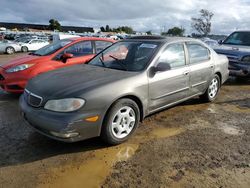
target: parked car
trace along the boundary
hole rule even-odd
[[[115,41],[111,40],[98,38],[73,38],[59,41],[46,46],[33,53],[14,60],[1,66],[0,69],[0,85],[2,88],[4,90],[11,93],[22,93],[28,80],[34,77],[39,74],[56,69],[73,65],[78,64],[85,63],[95,56],[94,55],[113,43]]]
[[[230,35],[223,41],[220,41],[220,44],[215,50],[217,53],[222,54],[227,56],[229,60],[229,65],[230,75],[238,77],[250,77],[250,31],[238,31],[234,32]]]
[[[21,50],[21,45],[20,45],[17,43],[13,41],[6,40],[2,40],[0,43],[0,53],[14,54],[16,52],[20,52]]]
[[[19,43],[21,46],[21,51],[24,52],[34,51],[38,50],[43,47],[48,45],[49,43],[48,41],[37,39],[29,39],[25,41]]]
[[[201,40],[209,46],[213,48],[215,48],[219,45],[218,41],[208,38],[205,38]]]
[[[137,128],[139,122],[145,117],[151,114],[191,98],[198,96],[207,101],[214,101],[219,91],[220,87],[228,78],[228,60],[225,56],[216,54],[210,47],[198,40],[186,38],[169,38],[146,36],[148,37],[136,37],[118,42],[108,48],[92,59],[89,63],[53,71],[40,75],[29,82],[24,93],[20,99],[20,104],[23,116],[35,130],[49,137],[62,141],[69,142],[73,142],[94,137],[101,136],[108,144],[120,144],[129,138]]]

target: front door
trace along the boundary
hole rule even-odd
[[[184,50],[184,44],[180,43],[174,43],[176,44],[171,44],[166,47],[160,56],[155,66],[160,63],[167,63],[171,69],[163,72],[156,72],[154,76],[149,77],[149,111],[152,112],[160,109],[186,98],[188,96],[189,88],[189,68],[186,63],[186,58]]]

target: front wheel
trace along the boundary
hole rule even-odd
[[[137,103],[130,99],[120,99],[113,105],[107,114],[105,118],[102,130],[102,132],[101,136],[104,141],[109,144],[114,145],[120,144],[125,141],[131,136],[138,126],[140,117],[140,113]]]
[[[218,75],[215,75],[213,79],[211,81],[205,93],[199,97],[207,102],[211,102],[215,100],[220,89],[220,79]]]

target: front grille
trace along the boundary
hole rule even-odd
[[[0,73],[0,80],[5,80],[5,79]]]
[[[30,106],[37,107],[37,108],[41,106],[43,99],[43,98],[39,96],[32,93],[25,89],[24,96],[24,98]]]

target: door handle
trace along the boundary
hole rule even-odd
[[[184,74],[182,75],[189,75],[190,71],[186,71],[182,73]]]
[[[214,65],[210,65],[210,68],[214,68]]]

